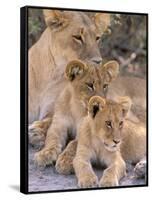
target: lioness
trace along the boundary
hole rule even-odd
[[[121,97],[118,101],[106,100],[104,98],[97,96],[93,96],[90,100],[88,104],[88,116],[85,117],[80,126],[78,130],[78,144],[77,148],[76,155],[73,162],[76,175],[78,179],[78,183],[79,187],[92,187],[98,185],[98,179],[93,170],[91,164],[92,161],[98,160],[102,163],[106,164],[107,169],[105,169],[101,178],[99,182],[99,186],[105,187],[112,186],[118,186],[120,178],[122,178],[125,174],[126,169],[124,160],[129,160],[133,162],[138,162],[142,158],[143,158],[146,152],[146,131],[144,125],[141,123],[137,124],[125,119],[126,117],[131,105],[131,100],[127,97]]]
[[[92,18],[87,15],[83,12],[64,11],[52,10],[44,10],[44,15],[47,27],[36,44],[32,46],[29,52],[28,75],[29,73],[29,124],[31,124],[29,128],[29,142],[33,144],[39,143],[39,141],[44,140],[44,135],[49,126],[51,122],[52,115],[54,111],[54,104],[58,96],[64,87],[65,83],[64,73],[66,64],[70,61],[76,59],[93,61],[91,62],[96,63],[100,63],[102,60],[99,49],[98,44],[102,34],[106,30],[110,23],[110,15],[105,13],[98,13]]]
[[[90,98],[94,95],[98,95],[105,96],[105,84],[108,84],[117,77],[119,70],[119,64],[115,61],[110,61],[103,66],[97,67],[93,66],[89,63],[84,63],[77,60],[69,62],[65,70],[65,74],[68,80],[68,83],[59,97],[56,103],[55,107],[55,111],[52,123],[49,129],[48,129],[44,148],[35,155],[35,158],[38,165],[42,165],[44,166],[52,163],[57,160],[58,156],[66,145],[68,136],[70,137],[75,136],[80,123],[83,117],[87,115],[87,105]]]

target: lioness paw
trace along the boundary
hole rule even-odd
[[[115,178],[104,177],[102,178],[101,179],[99,183],[99,186],[102,187],[109,187],[118,186],[119,185],[118,180],[119,179]]]
[[[33,124],[29,125],[28,131],[29,143],[30,144],[34,147],[39,149],[43,147],[44,145],[45,138],[45,134],[43,128],[39,127],[38,124]]]
[[[134,171],[137,177],[140,178],[141,178],[145,177],[146,173],[146,159],[144,159],[142,160],[136,164],[136,165],[134,169]]]
[[[85,173],[78,181],[78,186],[81,188],[89,188],[98,186],[98,179],[96,175],[92,174],[89,174],[85,175]]]
[[[53,164],[57,159],[58,155],[58,151],[54,148],[50,149],[43,149],[35,154],[35,162],[38,166],[42,166],[45,167],[45,166]]]

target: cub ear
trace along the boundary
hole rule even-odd
[[[98,112],[98,111],[102,111],[104,108],[106,103],[105,99],[99,96],[94,96],[90,98],[88,105],[88,112],[91,116],[92,118],[96,118],[95,117]]]
[[[46,25],[52,28],[53,29],[57,30],[64,27],[68,25],[68,17],[67,17],[65,12],[56,10],[49,10],[45,9],[44,11],[43,9],[43,14],[45,19]]]
[[[115,80],[119,73],[119,63],[117,61],[111,60],[113,61],[110,61],[105,64],[104,65],[101,69],[104,76],[104,78],[105,82],[109,83],[114,80]]]
[[[72,81],[77,78],[80,77],[81,77],[85,74],[88,69],[87,65],[86,65],[82,62],[78,60],[74,60],[70,62],[67,64],[67,66],[65,72],[67,78],[71,81]]]
[[[97,13],[95,16],[95,23],[99,33],[100,34],[102,35],[108,28],[108,27],[110,24],[110,14],[106,13]]]
[[[132,103],[131,99],[127,96],[123,96],[125,97],[119,97],[118,102],[122,107],[123,118],[124,117],[126,117],[131,107]]]

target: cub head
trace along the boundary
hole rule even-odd
[[[48,28],[48,37],[47,42],[50,42],[51,46],[51,50],[56,61],[60,62],[59,61],[59,55],[62,59],[62,63],[65,61],[66,64],[69,60],[75,59],[88,60],[96,63],[100,63],[102,61],[98,44],[102,35],[107,29],[110,24],[110,14],[106,13],[101,13],[95,14],[91,17],[83,12],[73,11],[69,11],[49,10],[45,9],[43,11],[46,24]],[[49,33],[52,38],[53,39],[49,39]]]
[[[117,102],[109,100],[107,100],[103,98],[98,96],[95,96],[90,99],[88,106],[88,110],[89,116],[91,119],[91,123],[93,127],[94,133],[101,141],[106,149],[109,151],[116,151],[121,143],[122,138],[123,128],[127,114],[130,109],[131,105],[131,101],[129,97],[120,97]]]
[[[85,63],[79,60],[74,60],[70,62],[67,65],[65,72],[66,77],[70,83],[73,89],[74,93],[74,95],[84,102],[88,101],[92,96],[97,95],[104,97],[106,97],[107,92],[108,90],[108,86],[117,76],[119,72],[119,64],[115,61],[110,61],[103,65],[94,66],[93,64],[89,63]]]

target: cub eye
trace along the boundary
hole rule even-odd
[[[87,87],[92,91],[94,91],[94,88],[93,83],[86,83]]]
[[[80,43],[83,43],[83,39],[82,39],[81,35],[73,35],[73,39]]]
[[[123,122],[122,120],[119,124],[119,127],[122,128],[123,126]]]
[[[101,38],[100,36],[97,36],[96,39],[97,43]]]
[[[105,121],[106,125],[108,128],[112,128],[112,125],[111,121]]]
[[[103,86],[103,90],[106,91],[107,91],[108,87],[108,84],[104,84]]]

